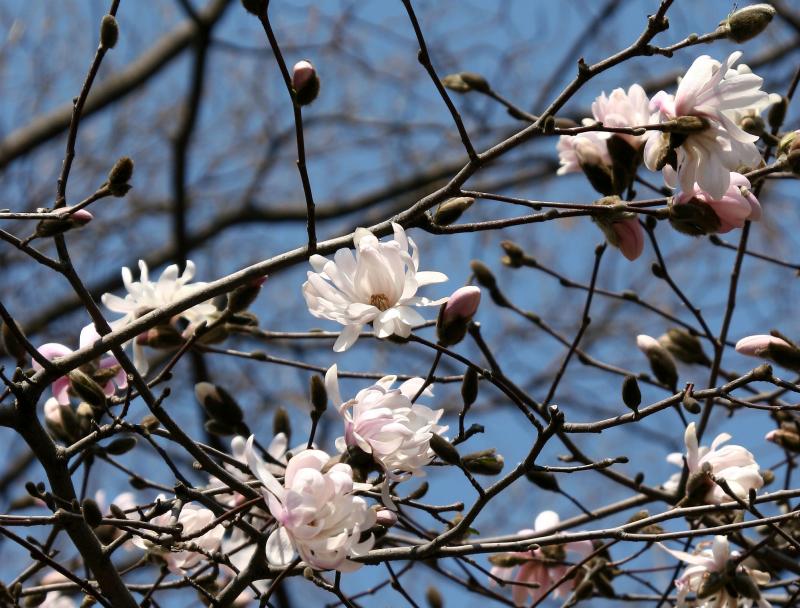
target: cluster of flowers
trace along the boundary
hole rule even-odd
[[[743,173],[758,167],[763,162],[756,144],[763,129],[760,112],[781,98],[761,91],[762,80],[745,65],[734,67],[742,53],[732,52],[722,63],[706,55],[697,58],[682,78],[674,95],[661,90],[650,100],[640,85],[634,84],[626,91],[620,88],[598,97],[592,105],[593,117],[582,120],[587,127],[601,122],[604,127],[647,128],[641,135],[603,131],[587,131],[574,136],[562,135],[557,145],[560,161],[559,175],[583,171],[598,191],[615,201],[629,188],[641,161],[652,171],[661,171],[668,186],[681,189],[670,202],[670,221],[677,230],[694,235],[728,231],[743,226],[745,220],[758,220],[761,215],[760,203],[750,191],[750,183]],[[641,228],[634,214],[627,212],[600,215],[596,220],[612,245],[617,246],[628,259],[635,259],[641,254],[644,242]]]

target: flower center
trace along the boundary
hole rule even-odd
[[[385,311],[390,307],[389,300],[387,296],[381,293],[371,295],[369,303],[377,308],[381,311]]]

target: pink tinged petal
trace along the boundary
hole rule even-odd
[[[266,543],[266,555],[268,562],[272,565],[280,567],[289,565],[293,560],[295,553],[291,538],[289,534],[285,528],[281,527],[271,533]]]
[[[691,422],[686,428],[684,436],[684,440],[687,450],[687,465],[690,472],[697,471],[699,464],[699,448],[696,434],[695,423]]]
[[[627,259],[632,261],[638,258],[642,253],[644,246],[644,234],[642,228],[637,219],[634,218],[612,223],[612,228],[619,239],[619,248],[622,253]]]
[[[62,376],[54,381],[51,386],[54,398],[61,404],[66,405],[70,403],[69,394],[70,382],[66,376]]]
[[[267,491],[279,498],[283,498],[285,493],[283,488],[274,476],[270,473],[265,464],[258,456],[253,448],[254,436],[251,434],[246,443],[244,453],[248,466],[256,478],[260,480],[265,487]]]
[[[288,488],[293,487],[294,477],[303,469],[312,469],[317,472],[321,471],[330,458],[324,451],[311,449],[307,449],[302,451],[295,455],[288,463],[285,475],[285,486]]]
[[[734,349],[741,354],[749,356],[760,357],[767,353],[767,348],[772,344],[780,345],[788,347],[790,346],[787,342],[779,338],[769,335],[752,335],[739,340]]]
[[[36,349],[49,361],[51,361],[66,356],[72,353],[73,351],[64,345],[57,343],[47,343]],[[33,359],[32,364],[33,368],[37,371],[41,371],[43,368]]]

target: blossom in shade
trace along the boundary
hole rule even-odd
[[[738,353],[749,356],[757,357],[768,358],[770,345],[776,345],[791,348],[792,346],[784,340],[775,336],[769,335],[752,335],[741,339],[735,344],[735,349]]]
[[[625,258],[632,261],[638,258],[642,253],[644,246],[644,233],[638,219],[631,218],[611,223],[610,227],[616,236],[616,246],[621,252]]]
[[[761,207],[758,200],[750,190],[750,182],[746,177],[738,173],[731,172],[729,185],[724,195],[719,198],[715,198],[695,184],[693,189],[687,192],[681,191],[673,199],[673,205],[680,205],[689,203],[698,204],[706,204],[712,209],[719,220],[719,227],[713,232],[724,233],[736,228],[741,228],[744,224],[745,220],[756,221],[761,218]]]
[[[742,130],[736,121],[738,117],[752,110],[759,112],[776,99],[760,89],[763,80],[743,65],[733,67],[743,53],[735,51],[722,63],[705,54],[697,58],[681,80],[674,96],[662,91],[656,94],[651,101],[651,108],[654,112],[652,120],[664,122],[688,116],[697,117],[705,122],[704,127],[686,133],[676,150],[677,173],[665,166],[665,178],[673,188],[679,181],[682,191],[691,192],[696,184],[714,199],[722,199],[730,184],[730,173],[741,166],[756,166],[760,161],[760,155],[755,143],[759,138]],[[651,131],[648,135],[644,156],[646,165],[653,170],[660,169],[658,161],[662,146],[670,138],[670,134]]]
[[[190,296],[206,285],[202,282],[190,283],[195,274],[195,265],[191,260],[187,260],[185,270],[181,274],[177,265],[170,265],[162,273],[157,281],[150,281],[148,268],[144,260],[139,260],[140,280],[135,282],[129,268],[123,267],[122,272],[123,284],[128,293],[123,297],[108,293],[102,295],[102,303],[111,311],[124,315],[110,323],[113,329],[118,329],[134,321],[139,317],[156,309],[163,307]],[[189,322],[190,326],[195,326],[213,316],[218,311],[211,302],[202,302],[180,313],[173,319],[182,318]],[[149,366],[144,353],[143,345],[137,340],[133,340],[134,363],[141,373],[146,373]]]
[[[731,435],[724,433],[717,435],[710,447],[698,445],[695,423],[691,422],[686,428],[684,438],[687,454],[673,453],[666,458],[668,462],[683,467],[684,459],[688,468],[691,486],[693,475],[703,475],[705,470],[717,480],[725,480],[734,494],[741,499],[747,499],[750,489],[758,489],[765,485],[759,471],[759,467],[751,452],[739,445],[722,445],[731,439]],[[704,503],[717,504],[732,500],[730,496],[718,485],[708,480],[698,491]],[[681,473],[675,473],[664,485],[664,489],[670,492],[677,491],[681,477]]]
[[[592,112],[595,119],[607,127],[634,127],[648,124],[651,115],[649,98],[642,87],[638,84],[632,84],[627,92],[621,88],[615,88],[608,97],[604,92],[592,103]],[[620,137],[637,149],[645,143],[645,137],[628,134],[616,134],[608,132],[602,132],[597,134],[602,140],[614,136]]]
[[[574,585],[574,581],[568,580],[554,589],[551,594],[551,588],[566,574],[570,567],[566,561],[567,553],[572,553],[580,560],[588,556],[593,550],[592,541],[585,540],[558,545],[551,545],[530,551],[503,554],[495,561],[516,564],[511,566],[495,565],[489,570],[493,576],[514,583],[512,591],[512,599],[517,606],[523,606],[528,602],[537,602],[548,593],[550,597],[557,598],[567,594]],[[518,535],[528,537],[543,534],[559,525],[560,519],[555,511],[543,511],[536,518],[533,529],[519,530]],[[490,585],[496,585],[495,579],[490,579]],[[534,584],[538,587],[527,586]]]
[[[770,608],[771,604],[761,596],[758,586],[766,584],[770,579],[768,574],[737,563],[738,552],[730,550],[729,542],[725,536],[715,536],[713,542],[699,543],[706,546],[695,554],[671,549],[658,542],[659,546],[678,559],[690,565],[675,582],[677,590],[677,608],[691,607],[698,608],[751,608],[754,604],[760,608]],[[695,594],[696,600],[686,600],[690,593]]]
[[[375,337],[384,338],[394,334],[404,338],[409,336],[413,325],[424,323],[425,319],[415,310],[413,306],[434,306],[442,304],[447,299],[431,300],[415,295],[419,287],[448,280],[444,273],[429,271],[419,271],[419,259],[417,247],[399,224],[393,223],[394,238],[382,243],[368,230],[359,227],[354,234],[355,256],[349,248],[336,251],[333,261],[316,254],[309,259],[315,272],[308,271],[308,280],[301,287],[311,315],[337,322],[345,326],[334,345],[334,352],[345,351],[354,344],[363,326],[372,322]]]
[[[282,485],[271,473],[253,449],[253,436],[246,443],[246,456],[250,469],[263,485],[262,492],[271,513],[278,525],[269,536],[266,545],[266,557],[273,566],[285,566],[292,562],[296,551],[310,567],[322,570],[333,569],[343,572],[356,570],[362,564],[347,559],[366,554],[374,545],[374,538],[371,534],[361,541],[362,534],[370,530],[376,522],[376,514],[363,498],[353,494],[354,490],[362,489],[362,484],[353,484],[351,466],[338,462],[328,468],[330,456],[321,450],[309,449],[299,452],[288,461]]]
[[[191,538],[190,543],[206,553],[217,551],[221,544],[225,531],[224,526],[220,523],[209,528],[216,517],[212,511],[190,502],[183,505],[178,520],[182,527],[181,536],[186,537],[205,530],[201,536]],[[164,561],[170,571],[177,574],[183,573],[206,559],[204,553],[186,548],[175,548],[171,551],[160,545],[138,536],[134,536],[132,542],[138,547],[160,556]],[[173,515],[170,510],[151,519],[151,523],[162,526],[169,526]],[[160,495],[157,500],[164,500],[164,496]]]
[[[112,396],[117,389],[123,389],[127,387],[127,375],[119,366],[117,359],[112,354],[101,358],[97,363],[96,369],[101,370],[117,368],[117,372],[105,383],[103,390],[107,396]],[[75,352],[63,344],[55,343],[47,343],[36,349],[49,361],[70,355]],[[54,381],[51,386],[54,397],[59,404],[69,404],[69,393],[70,383],[67,376],[61,376]],[[79,338],[79,348],[82,349],[90,346],[100,338],[93,324],[89,324],[82,329]],[[44,368],[33,358],[32,363],[33,369],[38,372]],[[52,403],[50,407],[52,413]]]
[[[413,378],[404,382],[397,388],[392,389],[396,376],[385,376],[373,385],[358,392],[354,398],[347,401],[342,400],[338,384],[337,365],[332,365],[326,373],[325,383],[328,394],[344,419],[345,435],[336,439],[336,447],[341,452],[355,446],[367,453],[395,480],[405,475],[424,476],[423,467],[431,462],[435,455],[430,446],[431,435],[444,433],[448,427],[437,424],[445,410],[432,410],[426,406],[411,402],[424,384],[423,378]],[[429,387],[421,394],[433,396]]]
[[[75,608],[78,606],[73,599],[56,591],[46,593],[43,603],[37,604],[41,608]]]
[[[589,164],[611,165],[611,159],[607,148],[605,139],[599,132],[588,131],[575,136],[565,135],[560,136],[557,145],[560,166],[557,171],[557,175],[583,171],[582,166]],[[591,125],[596,123],[590,119],[584,119],[584,125]]]

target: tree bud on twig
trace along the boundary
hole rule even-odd
[[[465,286],[456,290],[442,306],[437,319],[436,329],[439,343],[444,346],[452,346],[460,342],[465,336],[470,323],[478,308],[481,297],[481,289],[474,286]]]
[[[425,596],[429,608],[444,608],[444,601],[441,594],[437,588],[432,585],[427,588]]]
[[[475,199],[471,197],[455,197],[444,201],[439,205],[433,217],[435,223],[442,226],[447,226],[458,220],[465,211],[473,204]]]
[[[114,48],[118,40],[119,32],[118,24],[116,18],[110,14],[105,14],[101,20],[100,33],[100,46],[105,49],[110,49]]]
[[[698,337],[683,329],[677,328],[671,328],[663,335],[658,338],[659,343],[663,346],[676,358],[683,363],[692,364],[710,365],[711,361],[703,350],[702,344]]]
[[[19,324],[13,321],[17,333],[11,330],[7,323],[2,322],[2,337],[3,347],[6,353],[14,359],[21,368],[27,358],[27,351],[23,343],[17,339],[17,335],[25,336]]]
[[[87,374],[79,369],[76,369],[69,372],[68,376],[72,390],[79,396],[93,407],[102,408],[106,403],[106,396],[102,387]]]
[[[116,439],[106,446],[105,447],[106,452],[113,455],[122,455],[132,450],[137,445],[137,439],[133,436],[124,436]]]
[[[464,405],[467,407],[471,406],[475,401],[478,395],[479,385],[478,373],[474,368],[470,367],[465,372],[461,388],[461,393]]]
[[[439,458],[445,463],[453,465],[458,465],[461,461],[460,455],[454,446],[449,441],[438,434],[434,433],[431,437],[430,442],[430,447]]]
[[[302,106],[312,103],[318,96],[320,88],[320,80],[314,67],[308,60],[301,60],[294,65],[293,69],[291,82],[297,103]]]
[[[244,285],[240,286],[228,293],[226,309],[233,313],[237,313],[245,311],[255,300],[259,294],[262,286],[267,277],[260,277],[251,281]]]
[[[312,407],[313,407],[312,415],[317,418],[321,417],[327,407],[328,397],[323,378],[315,373],[310,379],[310,391]]]
[[[93,218],[91,213],[84,209],[69,213],[71,208],[61,208],[52,211],[51,213],[64,216],[56,219],[50,218],[43,219],[36,224],[35,235],[38,237],[48,237],[58,235],[73,229],[82,227],[90,222]]]
[[[84,498],[81,504],[81,510],[85,520],[90,527],[95,528],[101,525],[103,515],[97,503],[92,498]]]
[[[532,469],[525,472],[525,475],[528,480],[540,488],[552,492],[559,492],[560,488],[557,480],[554,474],[543,470]]]
[[[465,468],[472,473],[490,476],[497,475],[503,470],[504,462],[503,456],[497,453],[495,448],[492,448],[464,455],[461,460]]]
[[[486,79],[481,75],[474,72],[466,71],[459,74],[462,81],[473,90],[484,93],[490,92],[491,88]]]
[[[291,437],[291,426],[289,416],[287,410],[282,406],[278,406],[273,415],[273,436],[282,433],[287,437],[287,441],[290,441]]]
[[[770,5],[765,3],[760,3],[744,7],[734,12],[725,20],[720,22],[720,26],[726,28],[727,32],[727,37],[735,42],[740,43],[747,41],[755,37],[765,30],[771,21],[776,12],[774,8]]]
[[[772,129],[777,131],[783,124],[786,114],[788,106],[788,99],[786,96],[782,96],[780,100],[770,106],[768,113],[768,121],[769,125]]]
[[[241,0],[241,4],[247,11],[256,16],[261,16],[266,15],[268,0]]]
[[[223,388],[207,382],[200,382],[195,385],[195,395],[198,401],[204,408],[211,418],[234,430],[243,423],[243,413],[241,408],[233,397]]]
[[[622,399],[626,406],[638,414],[637,408],[641,403],[642,397],[636,376],[629,375],[624,378],[622,386]]]
[[[108,182],[110,186],[117,186],[127,184],[132,177],[134,168],[134,161],[129,157],[125,156],[118,159],[108,174]]]
[[[429,483],[424,480],[416,489],[407,495],[407,500],[418,500],[422,498],[427,494],[429,487]]]
[[[637,345],[648,359],[652,370],[658,381],[675,391],[677,386],[678,376],[677,368],[673,359],[669,352],[656,340],[649,336],[642,334],[637,337]]]

